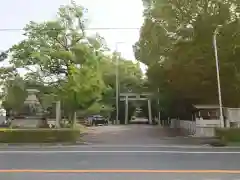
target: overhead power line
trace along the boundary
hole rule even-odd
[[[92,27],[94,28],[86,28],[84,29],[88,31],[95,30],[139,30],[142,28],[132,27],[127,28],[113,27],[107,27],[103,28],[105,27],[100,28],[96,27]],[[18,28],[0,28],[0,31],[24,31],[24,29]]]

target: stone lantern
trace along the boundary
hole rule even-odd
[[[39,91],[36,89],[27,89],[28,95],[25,101],[24,102],[24,106],[27,107],[28,107],[29,112],[29,116],[42,116],[43,110],[39,101],[36,95]]]
[[[11,123],[14,125],[22,127],[35,127],[39,125],[39,123],[41,123],[43,116],[43,109],[36,95],[39,91],[36,89],[27,89],[28,94],[26,99],[24,102],[24,106],[23,110],[25,115],[25,117],[18,119],[15,120]]]

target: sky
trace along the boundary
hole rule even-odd
[[[88,13],[87,15],[89,20],[88,24],[88,28],[140,28],[143,22],[142,14],[143,8],[141,0],[75,0],[76,3],[82,5],[88,9]],[[70,0],[23,0],[19,1],[15,0],[9,0],[1,2],[0,21],[1,19],[0,29],[22,29],[30,21],[34,21],[39,22],[54,19],[56,16],[57,11],[60,5],[65,5],[70,3]],[[139,36],[139,29],[134,29],[132,30],[97,30],[98,33],[105,38],[109,47],[113,50],[117,49],[121,54],[124,57],[131,60],[134,60],[134,56],[132,50],[132,45],[138,40]],[[19,31],[0,31],[0,51],[6,50],[14,44],[22,40],[23,38],[22,33],[24,32],[17,30]],[[89,33],[93,33],[95,31],[89,30]],[[146,68],[142,65],[143,72]]]

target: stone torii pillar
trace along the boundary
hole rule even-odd
[[[129,105],[128,100],[128,94],[125,98],[125,125],[128,124],[128,103]]]
[[[143,101],[147,101],[148,103],[148,118],[149,124],[152,124],[152,113],[151,100],[148,96],[150,95],[145,93],[140,94],[136,93],[123,93],[120,95],[124,97],[120,98],[123,101],[125,101],[125,119],[124,124],[128,124],[128,114],[129,114],[128,110],[129,104],[129,100],[134,101],[138,100]],[[142,96],[147,96],[145,97],[140,97]]]
[[[152,100],[148,99],[148,110],[149,120],[149,124],[152,124],[152,116],[151,105],[151,101]]]
[[[62,102],[58,101],[56,103],[56,128],[60,128],[61,114],[61,103]]]

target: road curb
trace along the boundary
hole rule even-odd
[[[74,146],[87,145],[87,143],[85,142],[78,142],[76,143],[43,143],[39,144],[35,143],[37,144],[31,143],[2,143],[0,144],[0,148],[3,147],[62,147],[60,146],[65,147]]]

